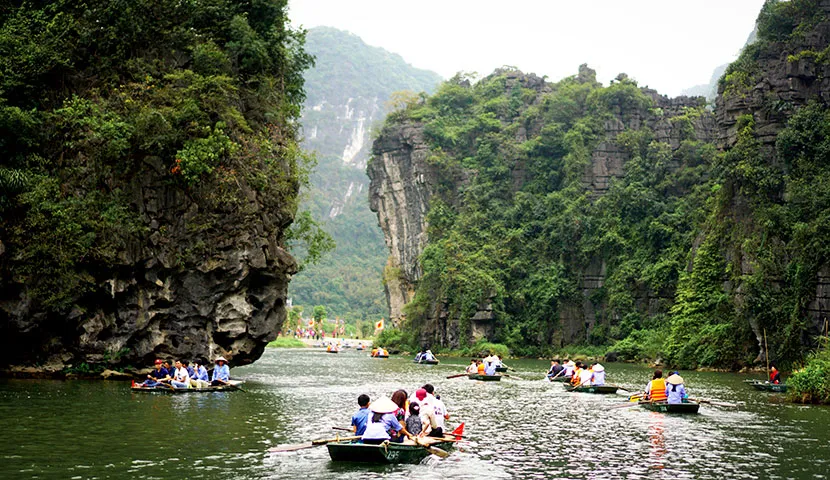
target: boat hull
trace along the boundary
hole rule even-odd
[[[489,381],[500,381],[502,377],[501,375],[487,375],[471,374],[467,376],[470,380]]]
[[[585,386],[573,387],[569,385],[565,384],[565,388],[570,392],[584,393],[599,394],[614,394],[618,390],[618,386],[604,385],[597,385]]]
[[[174,388],[166,386],[142,387],[137,385],[131,387],[131,390],[135,392],[156,393],[184,394],[187,393],[198,393],[219,392],[240,390],[236,387],[244,383],[243,381],[231,381],[232,385],[226,386],[212,386],[204,388]]]
[[[678,404],[669,404],[665,402],[641,402],[640,406],[648,410],[656,412],[665,413],[688,414],[697,414],[701,404],[694,402],[686,402]]]
[[[413,363],[427,365],[435,365],[439,364],[439,361],[437,360],[425,360],[419,361],[413,360]]]
[[[755,382],[750,384],[756,389],[762,391],[774,392],[779,393],[785,393],[787,390],[787,384],[774,384],[763,382]]]
[[[389,358],[389,356],[387,355],[376,355],[374,356],[370,355],[370,357],[375,358],[383,359],[385,358]]]
[[[503,373],[508,371],[508,367],[502,366],[500,367],[496,367],[495,370],[497,372]]]
[[[548,377],[551,382],[557,382],[568,383],[572,380],[572,376],[559,376],[559,377],[552,378],[554,377]]]
[[[354,442],[333,442],[326,445],[332,461],[339,462],[371,463],[378,464],[416,464],[431,454],[423,446],[389,443],[382,445],[373,445]],[[441,441],[429,444],[445,451],[452,447],[453,441]]]

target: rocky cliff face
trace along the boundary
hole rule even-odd
[[[456,188],[462,187],[473,172],[462,172],[454,179],[442,178],[446,174],[427,161],[431,146],[424,136],[424,126],[416,122],[406,121],[401,123],[388,123],[373,146],[373,157],[367,170],[371,181],[369,192],[371,210],[376,212],[391,255],[386,270],[386,291],[393,321],[398,321],[403,315],[403,306],[411,300],[421,275],[418,259],[427,243],[426,214],[429,210],[431,198],[440,182],[452,184]],[[603,126],[604,134],[590,155],[590,161],[582,174],[582,185],[596,200],[606,192],[612,179],[623,177],[630,152],[615,140],[622,131],[646,128],[654,131],[654,141],[668,143],[674,151],[679,148],[683,140],[693,138],[707,142],[716,139],[715,116],[706,110],[689,118],[688,122],[676,122],[690,110],[700,111],[706,100],[701,97],[681,97],[670,99],[652,90],[641,89],[653,102],[652,108],[618,108]],[[559,342],[569,344],[583,341],[599,319],[606,314],[604,303],[594,304],[595,292],[603,288],[606,268],[603,258],[596,258],[584,266],[580,278],[581,301],[562,305],[559,311],[561,327]],[[450,318],[440,302],[436,302],[422,333],[431,340],[447,345],[457,345],[459,340],[458,319]],[[507,76],[504,84],[509,98],[511,89],[535,93],[536,97],[530,104],[538,104],[543,94],[550,93],[551,87],[539,77],[518,72],[496,72]],[[490,337],[496,315],[488,302],[483,302],[470,320],[473,337]],[[642,310],[651,313],[664,313],[673,292],[641,291],[637,301]],[[514,188],[519,189],[527,179],[526,166],[517,163],[511,172]],[[519,129],[516,133],[518,142],[539,134],[544,125],[534,124]],[[580,82],[595,82],[594,72],[583,66],[580,70]]]
[[[150,365],[155,358],[211,359],[223,354],[235,366],[249,363],[260,357],[266,343],[274,338],[285,317],[285,297],[290,275],[296,272],[296,261],[282,248],[284,232],[293,219],[291,201],[256,190],[240,178],[233,179],[232,187],[225,182],[189,191],[171,183],[166,166],[158,159],[148,159],[148,170],[139,178],[113,178],[113,182],[123,183],[131,198],[131,204],[146,227],[146,235],[119,251],[117,265],[87,265],[82,274],[91,285],[88,291],[77,297],[71,310],[63,314],[47,313],[29,297],[26,285],[5,282],[0,301],[0,336],[5,353],[3,362],[12,374],[55,374],[67,370],[85,372],[85,365],[138,366]],[[233,206],[216,202],[218,194],[233,200]],[[296,194],[297,184],[288,191]]]

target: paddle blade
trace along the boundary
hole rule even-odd
[[[455,428],[451,433],[452,435],[457,436],[463,436],[463,435],[465,424],[463,421],[462,423]]]
[[[435,447],[426,447],[426,448],[429,452],[430,453],[437,456],[441,458],[447,458],[450,454],[447,452],[439,448]]]
[[[302,444],[295,444],[281,445],[274,447],[268,449],[268,452],[272,453],[283,452],[290,452],[310,448],[314,447],[315,445],[308,443],[304,443]]]

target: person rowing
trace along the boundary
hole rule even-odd
[[[478,368],[478,364],[476,359],[471,359],[471,364],[466,367],[465,372],[469,374],[473,374],[477,373]]]
[[[780,373],[774,364],[770,365],[769,379],[769,383],[774,384],[780,384],[781,382],[781,378]]]
[[[591,368],[592,373],[591,382],[592,385],[600,386],[605,385],[605,371],[604,366],[598,363],[594,363]]]
[[[227,361],[223,356],[219,356],[215,361],[216,366],[213,370],[211,380],[211,386],[218,386],[227,385],[230,383],[229,374],[229,366],[227,365]]]
[[[551,366],[548,372],[547,371],[547,376],[549,379],[560,376],[563,371],[564,371],[564,367],[560,364],[558,360],[551,360]]]

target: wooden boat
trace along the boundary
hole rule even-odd
[[[751,386],[758,390],[763,391],[774,392],[779,393],[783,393],[787,391],[787,384],[774,384],[757,380],[750,383]]]
[[[489,381],[500,381],[502,377],[501,375],[482,375],[475,373],[477,374],[469,374],[468,377],[470,380]]]
[[[326,353],[339,353],[339,350],[327,350]]]
[[[548,380],[552,382],[559,382],[570,383],[572,376],[559,376],[554,378],[552,377],[548,377]]]
[[[417,361],[419,360],[413,360],[413,363],[420,364],[431,365],[435,365],[439,364],[439,360],[435,359],[437,360],[423,360]]]
[[[697,402],[685,401],[679,404],[669,404],[666,402],[651,402],[645,401],[643,402],[639,402],[639,405],[647,410],[664,413],[691,414],[697,414],[701,405]]]
[[[389,355],[370,355],[370,357],[375,358],[389,358]]]
[[[378,445],[366,444],[355,441],[341,441],[326,444],[331,460],[337,462],[351,462],[385,464],[415,464],[419,463],[430,454],[426,448],[412,443],[386,443]],[[449,437],[445,437],[436,441],[430,441],[425,438],[419,440],[424,443],[429,442],[429,446],[439,448],[445,451],[453,447],[454,439]]]
[[[198,393],[213,392],[232,391],[239,390],[238,386],[245,382],[241,380],[230,380],[231,385],[215,386],[211,386],[203,388],[176,388],[166,385],[160,385],[152,387],[144,387],[137,384],[130,387],[132,391],[140,392],[161,393],[174,393],[178,394],[189,393]]]
[[[612,385],[600,385],[580,386],[574,387],[567,384],[562,385],[570,392],[584,393],[601,394],[615,394],[619,387]]]
[[[500,367],[496,367],[495,370],[497,372],[503,373],[508,371],[508,367],[506,366],[498,366]]]

